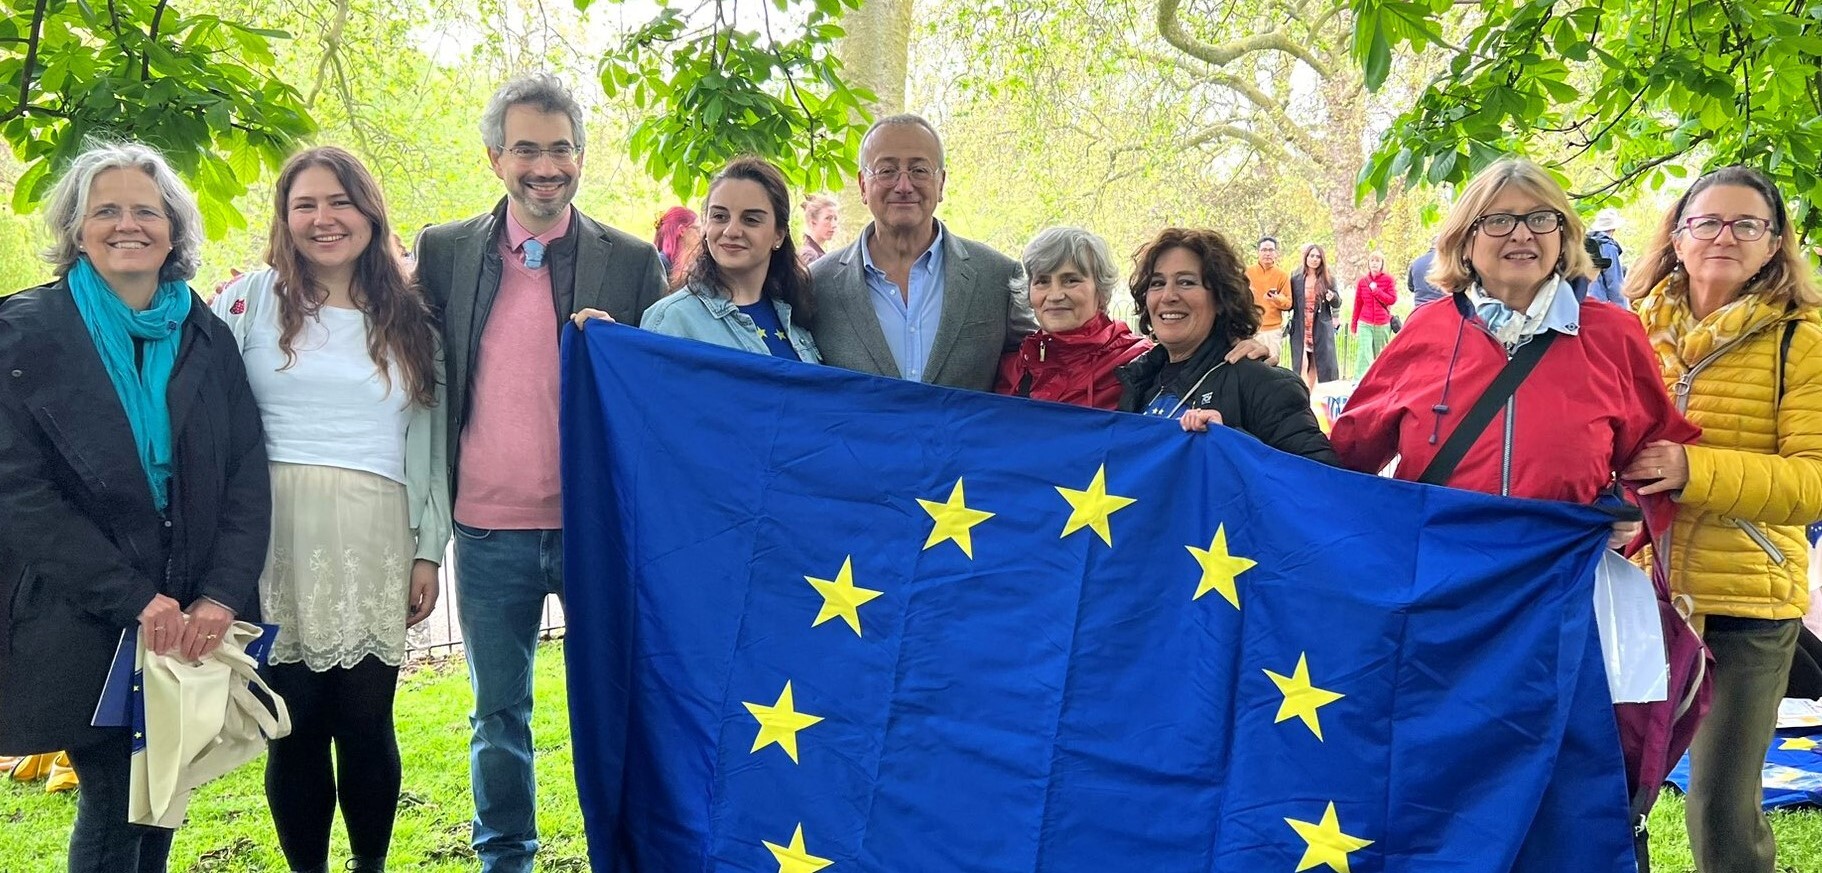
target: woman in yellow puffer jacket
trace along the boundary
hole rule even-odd
[[[1670,492],[1679,506],[1668,541],[1659,544],[1673,590],[1692,599],[1699,629],[1715,658],[1714,702],[1693,743],[1686,818],[1697,868],[1704,873],[1771,873],[1776,847],[1762,811],[1760,776],[1808,599],[1805,525],[1822,517],[1822,295],[1788,220],[1784,199],[1767,177],[1746,167],[1730,167],[1702,176],[1670,211],[1626,282],[1679,407],[1704,431],[1698,445],[1653,444],[1640,454],[1622,475],[1641,484],[1640,494]]]

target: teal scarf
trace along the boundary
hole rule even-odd
[[[161,281],[147,310],[133,311],[117,297],[85,256],[77,260],[67,277],[75,304],[112,382],[132,430],[142,467],[150,484],[154,506],[162,513],[169,504],[169,485],[172,474],[172,433],[166,394],[176,361],[182,326],[192,306],[191,292],[184,281]],[[135,339],[144,340],[142,365],[135,349]]]

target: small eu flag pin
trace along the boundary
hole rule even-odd
[[[535,239],[527,239],[522,245],[524,264],[528,269],[538,269],[543,266],[546,247],[543,243]]]

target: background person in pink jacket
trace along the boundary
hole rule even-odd
[[[1358,338],[1354,376],[1360,378],[1389,342],[1392,334],[1390,306],[1397,301],[1397,292],[1394,280],[1386,271],[1383,256],[1376,253],[1370,256],[1368,274],[1358,279],[1350,329]]]

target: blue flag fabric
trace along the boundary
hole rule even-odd
[[[1768,749],[1762,773],[1762,808],[1768,811],[1788,807],[1822,807],[1822,731],[1810,727],[1777,730]],[[1686,754],[1666,779],[1680,794],[1687,792],[1690,776],[1690,759]]]
[[[1241,433],[1185,434],[1170,421],[946,389],[773,359],[596,322],[564,338],[563,426],[568,676],[575,768],[595,871],[1044,871],[1632,871],[1624,770],[1593,624],[1591,586],[1607,523],[1585,507],[1508,500],[1352,474],[1272,451]]]

